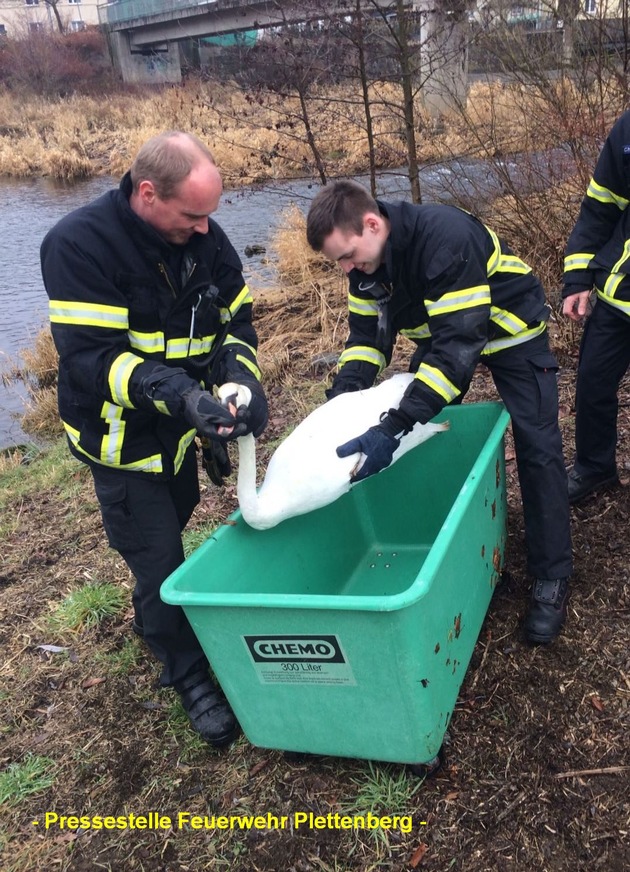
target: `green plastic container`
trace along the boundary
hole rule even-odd
[[[449,407],[436,420],[450,420],[450,428],[412,450],[389,469],[365,481],[331,505],[260,532],[248,527],[237,511],[162,584],[161,596],[166,602],[182,606],[251,744],[268,748],[416,764],[427,763],[437,756],[502,566],[507,533],[503,436],[510,418],[500,403],[484,403]]]

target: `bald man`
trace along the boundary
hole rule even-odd
[[[230,743],[239,727],[226,699],[210,677],[208,661],[181,608],[164,604],[160,598],[160,585],[184,560],[181,534],[200,498],[195,436],[203,436],[205,465],[216,484],[231,470],[224,442],[251,431],[258,437],[267,423],[267,406],[257,362],[257,337],[252,324],[252,296],[243,278],[241,260],[221,228],[210,216],[217,210],[222,192],[221,177],[209,148],[193,135],[174,130],[146,141],[119,187],[63,218],[45,237],[41,250],[42,273],[48,295],[52,333],[59,355],[59,409],[72,455],[90,467],[108,542],[124,559],[135,578],[133,628],[162,663],[161,685],[175,687],[194,729],[216,748]],[[214,399],[211,387],[231,380],[246,385],[253,391],[251,405],[232,414]]]

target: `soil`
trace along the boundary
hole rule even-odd
[[[243,737],[223,753],[208,748],[191,733],[172,691],[157,687],[159,666],[130,628],[131,608],[95,627],[72,632],[51,629],[50,616],[67,593],[90,581],[116,581],[130,593],[133,583],[123,562],[107,548],[89,479],[78,465],[73,497],[52,487],[12,505],[16,531],[2,544],[0,637],[6,654],[0,673],[2,768],[37,754],[53,761],[54,783],[20,802],[1,806],[0,864],[4,870],[116,870],[233,870],[237,872],[388,870],[533,872],[622,871],[630,868],[629,714],[630,710],[629,582],[630,448],[629,385],[623,384],[619,422],[620,485],[573,508],[575,569],[567,628],[549,648],[527,646],[519,630],[531,580],[525,576],[522,515],[511,441],[506,442],[509,514],[508,570],[495,593],[458,698],[445,741],[443,768],[424,780],[401,766],[362,760],[287,755],[253,746]],[[176,818],[180,810],[202,815],[290,815],[299,810],[325,816],[356,807],[367,786],[382,785],[375,812],[412,814],[412,832],[325,829],[196,830],[183,828],[75,830],[44,826],[44,815],[142,815],[151,811]],[[233,483],[220,491],[207,483],[191,526],[203,529],[222,520],[236,505]],[[568,463],[573,449],[575,354],[564,354],[560,379],[561,417]],[[271,424],[263,439],[268,445],[285,429],[283,393],[273,390]],[[468,400],[496,398],[487,371],[479,368]],[[46,651],[41,645],[63,645],[65,652]]]

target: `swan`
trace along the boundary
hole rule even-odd
[[[351,489],[350,477],[360,460],[360,453],[344,458],[337,457],[336,447],[379,423],[380,415],[389,408],[398,406],[413,375],[405,373],[395,375],[372,388],[338,395],[317,408],[300,423],[278,447],[271,458],[261,487],[256,491],[256,454],[254,437],[250,434],[237,438],[239,461],[237,484],[237,496],[242,516],[248,525],[259,530],[269,529],[287,518],[307,513],[331,503]],[[392,464],[408,451],[450,426],[446,423],[416,424],[410,432],[401,438],[400,444],[393,456]],[[252,395],[246,386],[227,383],[218,388],[218,396],[222,403],[230,408],[249,403]]]

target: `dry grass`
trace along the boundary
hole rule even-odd
[[[193,131],[212,146],[229,187],[263,180],[310,175],[314,172],[313,157],[307,145],[299,102],[294,98],[271,93],[249,94],[231,84],[192,80],[181,86],[98,98],[76,95],[63,99],[26,98],[0,87],[0,176],[46,175],[64,180],[102,174],[121,175],[145,139],[165,129],[178,128]],[[455,155],[491,156],[550,147],[580,133],[583,105],[596,99],[562,79],[537,88],[499,83],[472,85],[466,104],[445,119],[438,132],[418,102],[416,109],[419,160],[432,161]],[[365,170],[368,150],[363,110],[358,92],[337,86],[312,92],[307,102],[311,128],[329,175],[350,175]],[[378,167],[398,167],[406,163],[399,90],[395,85],[372,85],[370,94]],[[599,83],[597,98],[602,108],[600,124],[610,122],[624,106],[623,98],[613,80]]]

